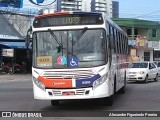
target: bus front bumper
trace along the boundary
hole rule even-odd
[[[114,93],[110,91],[113,91],[108,89],[110,88],[106,87],[107,86],[108,86],[106,82],[94,89],[93,88],[93,87],[84,88],[68,89],[45,89],[45,91],[44,91],[39,88],[34,84],[33,86],[34,92],[34,97],[35,99],[48,100],[61,100],[78,99],[88,99],[101,98],[110,96],[110,95]]]

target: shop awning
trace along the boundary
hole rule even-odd
[[[0,45],[2,45],[12,48],[17,48],[26,49],[25,42],[0,42]]]

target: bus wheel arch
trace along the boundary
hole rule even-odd
[[[114,75],[114,81],[113,86],[113,90],[112,94],[108,97],[103,98],[104,102],[104,105],[107,106],[112,106],[114,101],[114,95],[116,92],[116,75]]]
[[[104,102],[104,105],[107,106],[112,106],[113,104],[114,98],[114,94],[108,97],[103,98]]]
[[[125,93],[126,83],[127,83],[126,78],[126,72],[125,70],[124,79],[124,86],[117,92],[120,94],[124,94]]]

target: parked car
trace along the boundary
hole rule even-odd
[[[156,65],[158,69],[158,74],[160,77],[160,61],[154,61],[154,62]]]
[[[158,69],[154,62],[149,62],[143,61],[145,62],[139,62],[131,63],[129,66],[127,70],[127,80],[130,81],[145,81],[143,82],[148,83],[148,80],[154,79],[154,81],[158,81]]]

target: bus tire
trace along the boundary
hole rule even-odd
[[[124,82],[124,86],[117,92],[120,94],[124,94],[125,93],[126,83],[126,74],[125,72]]]
[[[113,105],[114,95],[112,95],[109,97],[102,98],[104,99],[104,105],[107,106],[112,106]]]
[[[118,93],[120,94],[124,94],[125,92],[125,86],[123,86],[119,91]]]
[[[58,106],[59,104],[59,100],[51,100],[51,105],[54,106]]]
[[[114,94],[116,94],[116,74],[114,77]]]

